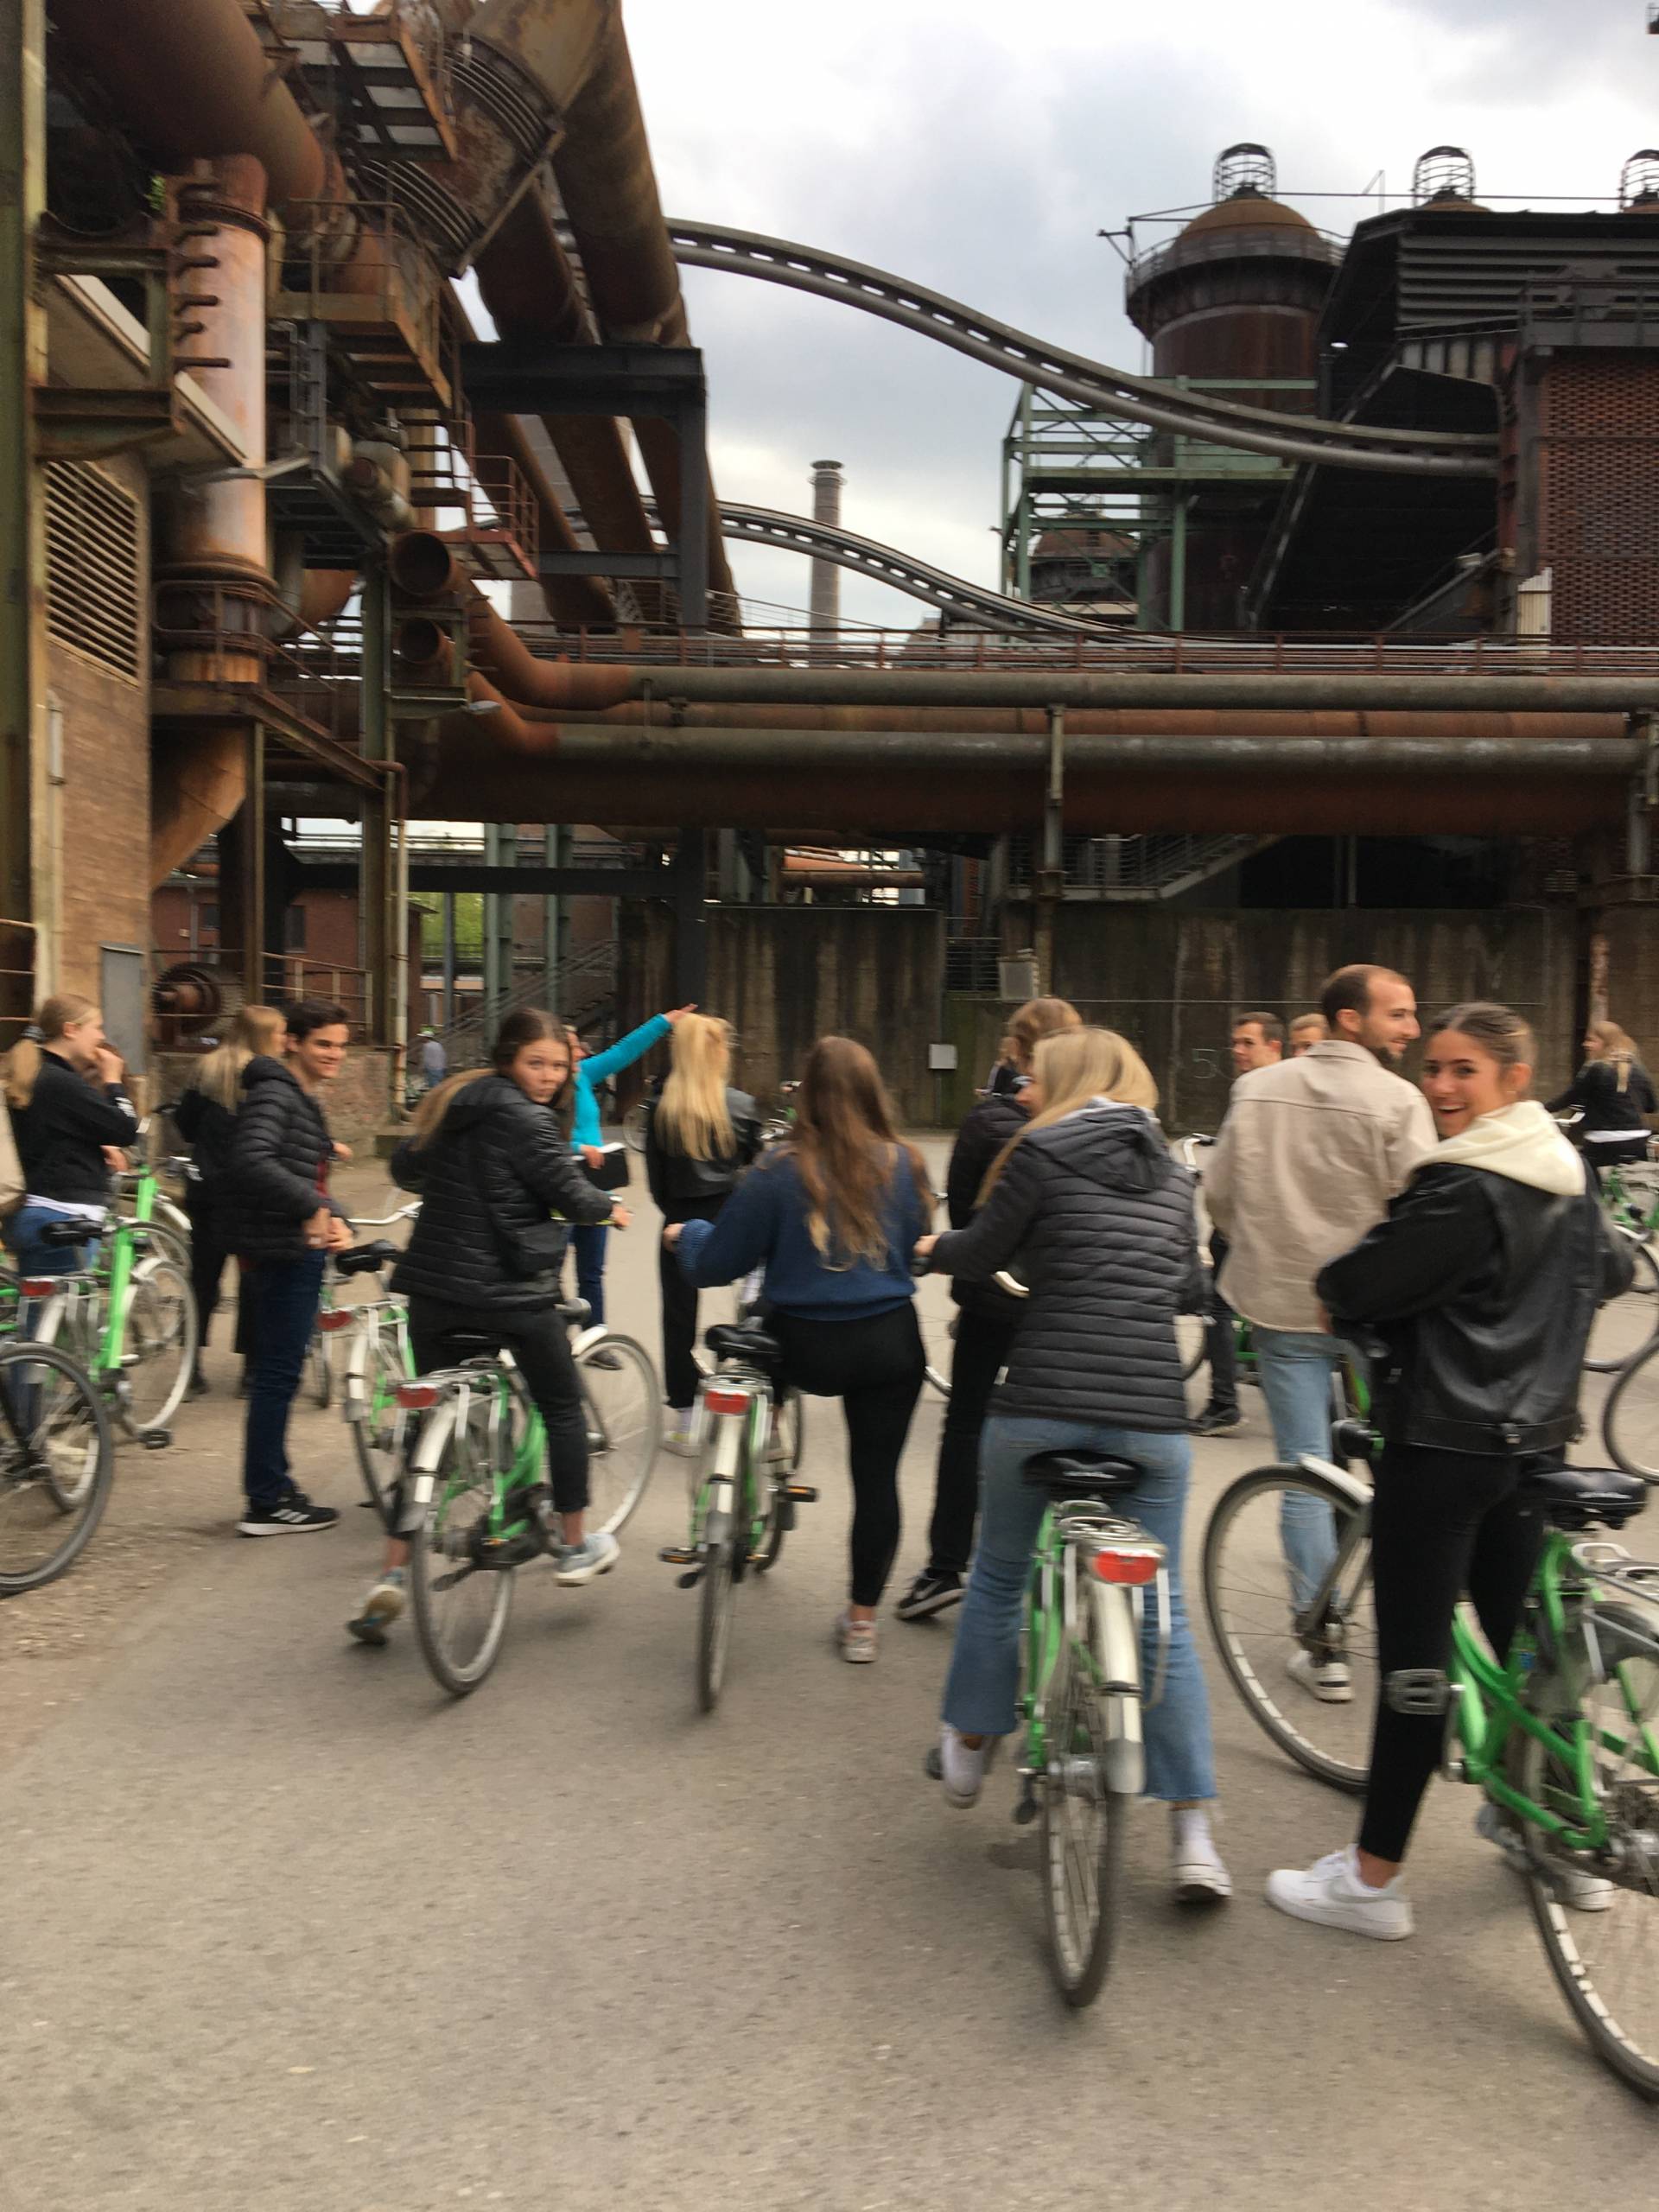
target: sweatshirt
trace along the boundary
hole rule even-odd
[[[915,1185],[908,1157],[900,1148],[892,1171],[882,1212],[887,1249],[880,1264],[862,1259],[841,1268],[829,1264],[811,1240],[807,1198],[795,1161],[787,1151],[762,1160],[737,1185],[715,1222],[693,1221],[684,1224],[677,1248],[681,1268],[692,1282],[705,1288],[729,1283],[765,1264],[766,1301],[789,1313],[810,1320],[839,1321],[869,1319],[899,1307],[916,1294],[909,1263],[914,1244],[928,1228],[925,1203]]]

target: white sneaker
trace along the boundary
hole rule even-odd
[[[1344,1704],[1353,1701],[1351,1669],[1346,1661],[1332,1656],[1321,1657],[1306,1649],[1296,1652],[1287,1663],[1287,1675],[1318,1700],[1327,1704]]]
[[[1346,1847],[1323,1858],[1306,1871],[1282,1869],[1269,1874],[1266,1889],[1267,1901],[1279,1910],[1294,1917],[1379,1940],[1401,1940],[1414,1932],[1412,1909],[1398,1875],[1382,1888],[1373,1888],[1358,1878],[1353,1847]]]
[[[359,1642],[377,1647],[385,1644],[385,1630],[404,1613],[406,1599],[406,1571],[401,1567],[385,1570],[368,1592],[360,1613],[347,1623],[348,1632]]]
[[[847,1611],[838,1617],[836,1625],[836,1639],[842,1659],[853,1663],[872,1663],[876,1656],[877,1630],[874,1620],[854,1620]]]
[[[1583,1911],[1603,1911],[1611,1909],[1614,1885],[1606,1878],[1579,1872],[1550,1860],[1547,1871],[1556,1896],[1563,1905]],[[1512,1868],[1524,1876],[1530,1872],[1529,1854],[1517,1825],[1489,1800],[1476,1815],[1476,1833],[1498,1848]]]
[[[939,1745],[941,1778],[946,1803],[957,1809],[970,1809],[978,1799],[995,1746],[995,1738],[986,1738],[976,1749],[965,1745],[961,1732],[948,1722],[942,1722]]]
[[[1201,1808],[1181,1808],[1172,1812],[1172,1878],[1175,1900],[1185,1904],[1206,1904],[1226,1901],[1232,1896],[1232,1883],[1211,1834],[1208,1815]]]
[[[620,1547],[613,1535],[598,1530],[587,1533],[579,1543],[573,1545],[560,1544],[556,1557],[555,1580],[563,1586],[580,1586],[613,1570],[620,1558]]]
[[[691,1426],[690,1412],[671,1408],[671,1425],[664,1433],[662,1440],[664,1448],[677,1457],[696,1458],[700,1450]]]

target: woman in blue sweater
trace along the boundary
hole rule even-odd
[[[575,1070],[570,1146],[588,1167],[598,1167],[602,1138],[597,1087],[643,1057],[652,1047],[669,1035],[674,1025],[696,1008],[690,1005],[652,1017],[601,1052],[589,1053],[575,1027],[565,1028]],[[604,1274],[609,1226],[576,1224],[570,1235],[577,1278],[577,1295],[589,1305],[594,1324],[605,1320]],[[615,1364],[614,1354],[600,1353],[600,1363]]]
[[[875,1657],[875,1613],[896,1553],[900,1529],[897,1471],[925,1368],[908,1255],[931,1220],[935,1200],[920,1153],[898,1137],[883,1084],[869,1052],[851,1039],[830,1036],[817,1043],[804,1068],[791,1141],[752,1170],[736,1187],[716,1221],[692,1221],[664,1230],[690,1281],[704,1288],[731,1282],[764,1263],[768,1327],[783,1348],[786,1379],[803,1392],[843,1399],[854,1499],[849,1604],[836,1625],[844,1658],[866,1662]]]

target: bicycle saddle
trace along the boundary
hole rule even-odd
[[[588,1301],[578,1298],[559,1301],[556,1310],[559,1320],[568,1327],[583,1327],[591,1319],[591,1306]]]
[[[1599,1522],[1618,1529],[1646,1507],[1648,1487],[1641,1478],[1610,1467],[1562,1466],[1533,1470],[1524,1478],[1517,1497],[1522,1504],[1541,1506],[1551,1523],[1562,1529],[1586,1529]]]
[[[775,1370],[781,1362],[783,1351],[775,1339],[753,1324],[729,1324],[713,1326],[705,1332],[705,1344],[718,1359],[734,1359],[753,1364],[768,1371]]]
[[[377,1240],[366,1245],[357,1247],[334,1255],[336,1273],[345,1275],[378,1271],[381,1268],[401,1256],[400,1248],[386,1240]]]
[[[99,1235],[98,1225],[90,1220],[72,1221],[65,1220],[46,1224],[39,1231],[40,1242],[50,1248],[73,1248],[81,1246]]]
[[[1027,1484],[1046,1491],[1055,1497],[1114,1498],[1133,1492],[1146,1472],[1141,1463],[1117,1455],[1082,1447],[1062,1448],[1033,1455],[1024,1463],[1023,1479]]]

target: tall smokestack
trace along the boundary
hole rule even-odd
[[[810,609],[812,631],[834,632],[839,626],[839,566],[826,559],[815,557],[810,565]],[[822,524],[838,526],[841,519],[842,464],[836,460],[821,460],[812,464],[813,519]]]

